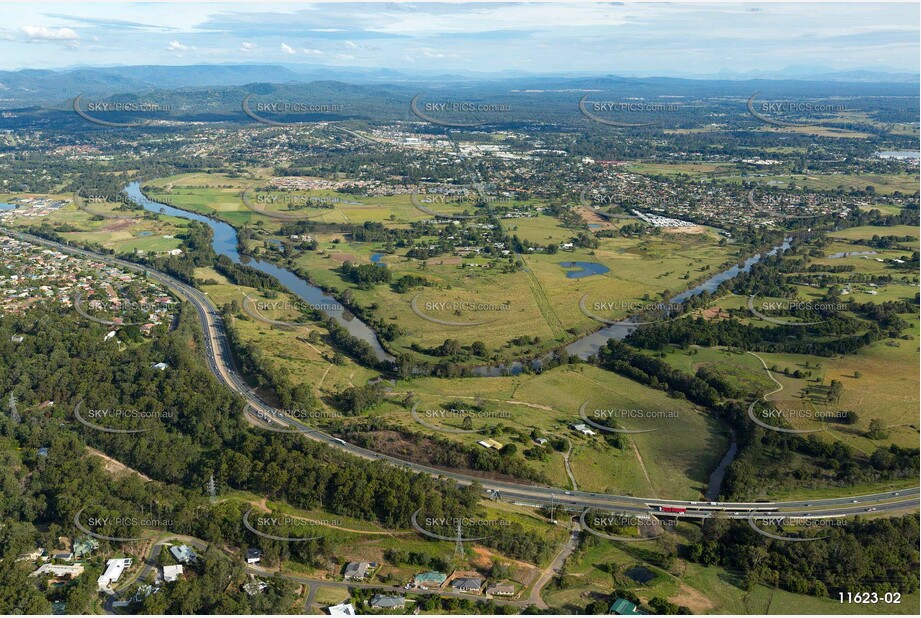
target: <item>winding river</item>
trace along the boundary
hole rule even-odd
[[[341,304],[321,289],[309,283],[294,273],[273,263],[239,254],[237,233],[231,225],[207,216],[180,209],[151,200],[140,191],[140,182],[133,182],[124,189],[129,198],[150,212],[178,217],[201,222],[209,226],[213,232],[212,245],[216,253],[226,256],[235,263],[247,265],[276,278],[303,301],[323,311],[352,334],[370,344],[379,360],[394,360],[393,356],[386,352],[372,329],[359,319],[347,312]],[[622,340],[638,326],[628,319],[601,329],[569,344],[566,349],[570,354],[584,359],[596,353],[611,338]],[[721,284],[748,270],[763,258],[758,254],[725,270],[696,286],[670,299],[671,303],[680,303],[705,291],[714,292]],[[715,500],[719,493],[725,471],[736,455],[737,447],[733,433],[732,444],[711,477],[708,488],[708,500]],[[488,366],[474,369],[473,374],[482,377],[489,377],[520,373],[522,365],[518,362],[505,366]],[[782,244],[767,252],[767,256],[786,251],[790,246],[791,239],[787,237]],[[540,359],[532,361],[534,367],[540,368]]]
[[[369,343],[379,360],[394,360],[393,356],[386,352],[372,329],[358,318],[348,313],[340,303],[319,288],[309,283],[294,273],[273,263],[248,256],[239,254],[237,233],[231,225],[207,216],[177,208],[151,200],[141,193],[139,182],[133,182],[124,188],[128,197],[148,211],[206,223],[213,231],[212,245],[216,253],[229,257],[234,263],[245,264],[276,278],[297,296],[312,306],[322,310],[355,336]],[[585,359],[594,354],[611,338],[621,340],[637,327],[629,318],[619,323],[608,326],[574,341],[565,347],[569,354]],[[750,270],[752,266],[762,259],[762,254],[757,254],[721,272],[700,284],[672,298],[669,302],[678,304],[705,291],[714,292],[720,284]],[[518,362],[507,365],[479,367],[472,372],[475,376],[489,377],[520,373],[522,365]],[[768,256],[788,250],[792,239],[786,238],[783,243],[764,254]],[[534,366],[539,368],[540,360],[534,360]]]
[[[216,254],[228,256],[234,263],[247,265],[276,278],[293,293],[308,304],[323,311],[344,328],[352,335],[365,341],[371,345],[377,358],[381,360],[394,360],[394,357],[385,351],[373,330],[358,318],[347,312],[341,304],[318,287],[312,285],[294,273],[273,263],[245,255],[241,256],[238,250],[238,238],[235,229],[227,223],[199,214],[180,209],[151,200],[140,191],[140,182],[133,182],[124,189],[129,198],[150,212],[183,218],[204,223],[212,229],[213,233],[212,245]]]

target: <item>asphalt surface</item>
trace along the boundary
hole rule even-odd
[[[494,481],[406,461],[356,446],[304,424],[298,420],[278,413],[246,384],[235,367],[222,319],[206,294],[170,276],[140,265],[19,232],[4,230],[8,234],[18,239],[53,247],[64,252],[103,262],[136,272],[146,272],[149,277],[163,284],[191,303],[196,309],[205,334],[205,351],[210,370],[223,384],[245,398],[248,403],[247,413],[251,422],[268,430],[295,432],[339,450],[367,459],[381,461],[421,473],[453,480],[462,486],[477,482],[483,487],[487,497],[533,505],[553,505],[574,510],[592,508],[624,513],[668,515],[661,512],[660,506],[688,509],[679,516],[687,518],[706,518],[716,515],[747,520],[752,512],[767,515],[773,513],[790,518],[821,518],[876,514],[883,512],[904,512],[919,509],[919,487],[855,496],[772,502],[723,502],[713,505],[705,501],[664,500],[655,498],[574,491],[525,484]]]

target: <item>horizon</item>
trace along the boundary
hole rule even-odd
[[[919,6],[915,3],[888,3],[884,12],[874,3],[822,4],[767,3],[756,6],[745,3],[692,4],[610,3],[373,3],[259,4],[218,2],[184,4],[182,12],[162,3],[5,4],[6,22],[0,30],[0,70],[111,68],[139,66],[270,65],[350,71],[395,71],[420,74],[618,75],[628,77],[663,77],[710,78],[721,76],[802,75],[861,71],[919,75]]]

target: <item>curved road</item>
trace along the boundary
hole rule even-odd
[[[490,497],[536,505],[554,504],[575,509],[594,508],[633,514],[663,514],[657,506],[691,509],[681,517],[706,518],[718,513],[726,517],[747,520],[751,512],[770,512],[790,518],[827,518],[888,511],[901,512],[919,509],[919,487],[865,495],[797,501],[720,503],[711,507],[710,502],[673,500],[562,490],[555,488],[489,480],[406,461],[354,445],[310,427],[295,419],[279,414],[247,385],[236,369],[221,317],[204,293],[172,277],[141,265],[22,233],[0,228],[4,232],[18,239],[55,248],[63,252],[103,262],[136,272],[146,272],[149,277],[168,287],[195,307],[204,331],[206,356],[210,369],[220,382],[247,400],[249,413],[254,411],[312,439],[331,447],[366,459],[381,461],[417,472],[453,480],[462,486],[478,482]],[[249,419],[257,425],[267,423],[252,414]]]

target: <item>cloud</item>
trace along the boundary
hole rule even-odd
[[[357,45],[353,42],[349,40],[345,40],[344,43],[345,46],[350,49],[358,49],[358,45]]]
[[[296,54],[296,52],[293,48],[288,45],[284,43],[281,43],[281,50],[287,54],[292,55]]]
[[[316,56],[322,55],[325,53],[324,52],[318,49],[303,48],[302,51],[304,54]]]
[[[257,46],[256,44],[251,43],[247,42],[243,42],[241,45],[240,51],[247,52],[254,50]]]
[[[177,40],[172,40],[168,45],[166,49],[171,52],[180,52],[187,51],[193,48],[183,44]]]
[[[69,28],[48,28],[44,26],[22,26],[21,29],[30,41],[50,41],[73,40],[80,38],[76,32]]]

